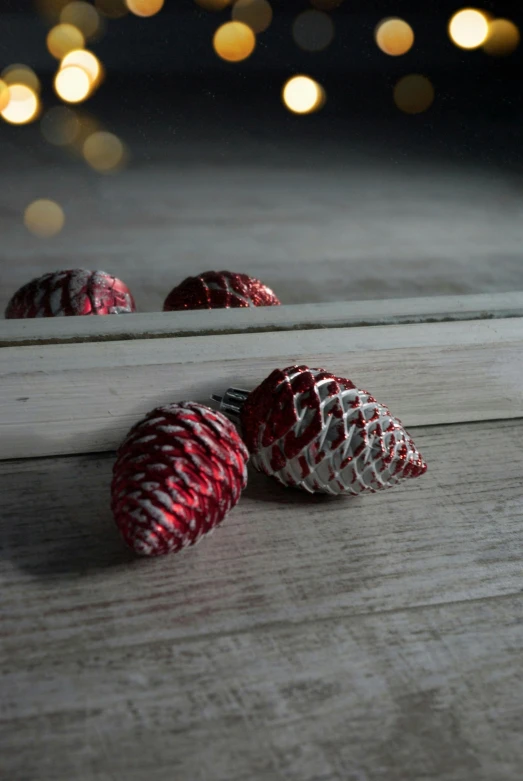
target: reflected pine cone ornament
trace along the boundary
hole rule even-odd
[[[244,274],[222,271],[218,272],[208,271],[194,277],[188,277],[172,290],[164,301],[163,311],[203,309],[252,307],[281,305],[281,303],[272,290],[259,280]]]
[[[135,312],[135,304],[129,288],[119,279],[102,271],[91,271],[80,269],[74,269],[48,273],[31,281],[19,289],[9,301],[5,314],[6,319],[69,316],[103,315]]]
[[[157,407],[132,428],[119,449],[113,471],[112,492],[112,508],[116,523],[128,545],[138,554],[153,556],[177,551],[193,544],[216,527],[236,504],[247,481],[248,452],[233,424],[221,413],[193,401]]]
[[[252,392],[230,389],[223,398],[212,396],[216,400],[221,400],[221,409],[239,417],[244,440],[251,455],[251,463],[257,470],[274,477],[285,486],[295,486],[310,492],[355,495],[393,486],[406,478],[419,476],[425,473],[427,466],[412,439],[397,418],[367,392],[357,389],[350,380],[337,377],[322,369],[312,369],[305,366],[294,366],[283,370],[276,370]]]

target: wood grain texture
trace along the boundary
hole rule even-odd
[[[297,331],[15,347],[0,349],[0,459],[115,449],[128,429],[140,416],[159,404],[190,399],[208,404],[212,392],[223,392],[228,386],[255,388],[274,368],[303,363],[313,367],[324,367],[341,376],[350,377],[358,387],[369,390],[408,426],[523,417],[523,317],[495,320]]]
[[[255,475],[239,505],[216,533],[185,554],[152,561],[136,560],[124,549],[110,518],[107,501],[112,455],[6,462],[0,465],[2,564],[1,642],[3,766],[7,779],[59,781],[124,778],[160,781],[320,781],[470,781],[519,781],[523,752],[523,604],[522,447],[523,421],[512,423],[458,425],[417,430],[414,434],[430,465],[427,475],[390,492],[353,500],[306,496]]]
[[[392,491],[352,500],[305,496],[255,475],[238,507],[215,534],[184,554],[153,561],[135,560],[123,547],[109,515],[108,494],[112,454],[5,462],[0,465],[1,595],[0,641],[2,761],[5,777],[17,781],[88,781],[125,778],[134,781],[399,781],[519,781],[523,755],[523,628],[522,421],[433,427],[413,432],[430,466],[427,475]]]
[[[523,316],[523,292],[461,296],[439,296],[420,298],[314,304],[302,304],[244,309],[148,313],[144,314],[135,313],[121,317],[44,318],[12,320],[0,320],[0,347],[38,344],[154,338],[210,334],[296,330],[311,330],[322,328],[381,325],[518,317]]]

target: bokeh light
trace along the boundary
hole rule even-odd
[[[59,233],[63,228],[65,221],[65,216],[63,210],[59,204],[49,199],[38,199],[31,203],[26,209],[24,215],[24,223],[28,230],[35,235],[42,238],[49,238]]]
[[[42,118],[40,125],[43,136],[50,143],[56,146],[64,146],[72,144],[76,139],[80,132],[80,122],[75,112],[71,109],[64,106],[55,106],[47,111]]]
[[[40,108],[39,98],[31,88],[24,84],[15,84],[9,86],[9,100],[5,108],[1,111],[1,115],[8,123],[18,125],[28,124],[37,118]]]
[[[69,0],[35,0],[36,9],[42,16],[46,17],[49,21],[54,23],[58,20],[63,9],[69,2]]]
[[[78,103],[86,99],[89,95],[91,91],[91,81],[89,76],[85,70],[81,67],[76,65],[71,65],[60,69],[56,75],[54,83],[55,90],[58,96],[63,100],[69,103]]]
[[[251,28],[242,22],[232,21],[222,25],[216,30],[213,40],[213,44],[216,54],[221,58],[230,62],[238,62],[243,60],[250,56],[255,48],[256,42],[256,38]]]
[[[282,94],[283,102],[290,111],[297,114],[307,114],[312,113],[321,108],[325,101],[325,93],[323,87],[313,79],[304,75],[298,75],[289,79],[284,86]]]
[[[101,28],[101,20],[98,12],[93,5],[83,0],[75,0],[66,5],[62,10],[60,14],[60,22],[70,24],[80,30],[86,39],[90,39],[97,36]]]
[[[101,64],[97,57],[90,51],[83,49],[70,51],[63,59],[61,64],[61,68],[69,67],[73,65],[82,68],[87,74],[90,80],[91,85],[91,89],[95,88],[100,82],[102,77],[102,69]]]
[[[310,52],[316,52],[324,50],[331,42],[334,36],[334,25],[329,15],[321,11],[315,10],[308,10],[299,14],[294,21],[292,29],[293,38],[298,46],[303,49]]]
[[[141,17],[151,17],[158,13],[164,5],[164,0],[126,0],[127,8],[134,14]]]
[[[477,9],[467,8],[458,12],[451,18],[448,29],[450,38],[456,46],[468,50],[480,47],[487,39],[489,28],[489,24],[487,15]]]
[[[70,24],[59,24],[52,28],[48,34],[47,39],[47,47],[49,51],[55,58],[60,60],[71,51],[75,49],[83,49],[85,42],[84,36],[79,29]]]
[[[232,11],[232,16],[234,20],[241,22],[247,25],[256,33],[260,33],[266,30],[269,26],[272,20],[273,14],[271,4],[266,0],[237,0],[234,5]]]
[[[404,112],[410,114],[416,114],[421,113],[428,109],[433,103],[435,95],[433,86],[428,78],[419,74],[410,74],[400,79],[395,86],[394,91],[394,101],[399,109]]]
[[[10,98],[10,94],[8,86],[4,81],[0,79],[0,112],[6,107],[9,102]]]
[[[194,0],[198,5],[204,9],[210,11],[220,11],[224,9],[231,4],[232,0]]]
[[[95,8],[104,16],[111,19],[117,19],[123,17],[128,13],[128,9],[125,3],[125,0],[95,0]]]
[[[324,11],[330,11],[340,6],[343,0],[311,0],[311,3],[316,9]]]
[[[396,18],[389,18],[381,21],[377,27],[375,33],[375,39],[378,46],[385,54],[392,56],[400,56],[405,54],[412,48],[414,41],[414,33],[410,25],[402,19]]]
[[[506,56],[512,53],[519,45],[521,36],[518,28],[512,21],[505,19],[495,19],[489,23],[488,37],[483,46],[484,50],[490,55],[497,56]]]
[[[28,66],[21,64],[14,64],[6,67],[1,74],[1,78],[6,85],[17,84],[24,84],[29,87],[32,91],[38,94],[40,92],[41,88],[40,80],[34,71]]]
[[[104,131],[97,131],[87,137],[83,145],[83,154],[86,161],[92,168],[101,173],[111,173],[119,169],[123,165],[125,158],[125,147],[119,138],[114,134]]]

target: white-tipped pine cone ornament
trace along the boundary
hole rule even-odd
[[[119,279],[102,271],[92,271],[81,269],[72,269],[48,273],[27,283],[16,292],[8,303],[5,314],[6,319],[70,316],[101,315],[129,313],[135,311],[134,299],[128,287]]]
[[[271,289],[259,280],[248,275],[226,271],[208,271],[196,276],[187,278],[172,290],[166,298],[163,307],[163,311],[225,308],[241,308],[280,305],[280,301]]]
[[[193,401],[157,407],[132,428],[119,448],[113,470],[111,493],[114,518],[126,542],[138,554],[151,556],[174,552],[193,544],[216,527],[236,504],[247,481],[248,452],[233,424],[221,413]]]
[[[306,366],[295,366],[282,370],[276,370],[252,392],[229,389],[223,399],[213,396],[220,401],[222,410],[239,416],[243,437],[251,456],[251,463],[257,470],[274,477],[285,486],[295,486],[310,492],[357,495],[363,492],[392,487],[404,479],[424,475],[427,466],[412,439],[397,418],[367,392],[357,389],[350,380],[338,377],[322,369],[312,369]]]

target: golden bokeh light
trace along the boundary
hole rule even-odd
[[[294,21],[292,29],[293,38],[298,46],[303,49],[310,52],[316,52],[324,50],[331,42],[334,36],[334,25],[329,15],[319,10],[308,10],[299,14]]]
[[[394,101],[397,107],[402,111],[409,114],[416,114],[421,113],[428,109],[433,103],[435,95],[433,86],[428,78],[419,74],[410,74],[400,79],[394,87]]]
[[[308,114],[316,111],[323,106],[325,99],[325,93],[323,87],[313,79],[304,75],[298,75],[289,79],[284,86],[282,95],[283,102],[290,111],[297,114]]]
[[[237,0],[234,5],[232,11],[232,16],[234,20],[242,22],[250,27],[254,33],[260,33],[266,30],[269,26],[272,20],[273,14],[271,4],[266,0]]]
[[[119,138],[114,134],[104,131],[97,131],[87,137],[83,145],[83,154],[86,161],[92,168],[101,173],[111,173],[121,168],[125,160],[125,147]]]
[[[0,113],[8,105],[10,98],[10,94],[8,86],[4,81],[0,79]]]
[[[340,6],[343,0],[311,0],[311,4],[317,9],[323,11],[330,11]]]
[[[231,4],[232,0],[194,0],[198,5],[204,9],[210,11],[221,11]]]
[[[110,19],[117,19],[123,17],[128,13],[128,9],[125,3],[125,0],[95,0],[95,6],[99,13]]]
[[[512,53],[519,45],[521,36],[518,28],[512,21],[505,19],[495,19],[489,23],[488,37],[483,46],[484,50],[490,55],[495,56],[506,56]]]
[[[58,96],[63,100],[69,103],[77,103],[81,102],[87,98],[91,91],[91,81],[89,75],[82,67],[75,65],[70,65],[59,70],[55,77],[54,84],[55,90]]]
[[[26,209],[24,215],[24,223],[28,230],[35,235],[42,238],[49,238],[59,233],[63,228],[65,221],[65,216],[63,210],[59,204],[49,199],[38,199],[31,203]]]
[[[489,30],[489,21],[486,14],[476,9],[470,8],[459,10],[450,20],[448,29],[449,35],[454,44],[461,48],[469,50],[478,48],[486,41]]]
[[[35,93],[40,93],[41,87],[40,80],[34,71],[28,66],[21,64],[14,64],[5,68],[1,74],[1,78],[8,86],[12,84],[24,84],[30,88]]]
[[[216,31],[213,39],[213,44],[216,54],[221,58],[229,62],[238,62],[243,60],[250,56],[255,49],[256,41],[255,35],[249,26],[241,22],[236,21],[233,21],[222,24]]]
[[[164,0],[126,0],[127,8],[134,14],[141,17],[151,17],[158,13],[164,7]]]
[[[47,38],[47,47],[50,53],[57,59],[61,60],[71,51],[75,49],[82,49],[86,43],[83,35],[79,29],[70,24],[58,24],[49,31]]]
[[[53,23],[57,21],[63,9],[71,0],[35,0],[36,10],[43,16]]]
[[[400,18],[389,18],[381,21],[377,27],[375,33],[375,39],[378,46],[385,54],[392,56],[400,56],[405,54],[412,48],[414,41],[414,33],[410,25]]]
[[[80,122],[75,112],[71,109],[64,106],[55,106],[47,111],[42,118],[40,125],[43,136],[50,143],[56,146],[64,146],[72,144],[77,138],[80,132]]]
[[[62,61],[61,68],[69,67],[73,65],[82,68],[87,74],[90,80],[91,88],[95,88],[100,83],[102,76],[102,67],[100,62],[96,56],[90,51],[83,49],[70,51]]]
[[[9,100],[7,104],[1,112],[1,115],[8,123],[18,125],[28,124],[36,119],[39,113],[40,107],[40,103],[37,95],[31,88],[24,84],[16,84],[8,86],[9,94]]]
[[[88,39],[95,37],[99,33],[101,26],[101,20],[98,12],[93,5],[83,0],[75,0],[67,4],[62,10],[60,14],[60,22],[70,24],[80,30],[84,37]]]

